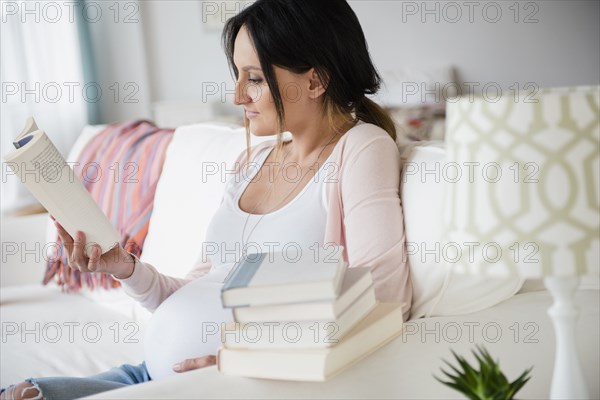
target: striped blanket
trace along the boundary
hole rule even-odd
[[[145,119],[131,122],[111,124],[91,139],[82,150],[73,169],[120,234],[122,247],[140,257],[148,230],[150,218],[152,214],[155,191],[162,169],[167,148],[173,136],[174,129],[161,129]],[[54,276],[57,283],[64,291],[71,292],[80,290],[84,282],[90,289],[101,287],[106,289],[119,287],[120,283],[113,279],[111,275],[102,273],[82,273],[78,270],[69,268],[66,253],[62,249],[61,239],[57,237],[56,253],[47,262],[43,285],[47,284]],[[60,253],[64,257],[55,257]]]

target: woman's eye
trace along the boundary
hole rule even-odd
[[[262,79],[260,78],[248,78],[248,81],[254,84],[260,84],[262,81]]]

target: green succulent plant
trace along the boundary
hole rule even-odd
[[[479,400],[513,399],[515,395],[524,385],[530,378],[529,374],[532,368],[526,369],[514,382],[509,382],[506,377],[501,371],[498,362],[493,360],[490,354],[481,346],[476,346],[479,353],[472,351],[479,363],[479,371],[470,365],[464,358],[451,351],[458,362],[459,366],[463,370],[460,371],[445,360],[444,361],[454,372],[456,376],[442,369],[442,372],[451,380],[445,381],[435,376],[436,380],[464,394],[468,399]]]

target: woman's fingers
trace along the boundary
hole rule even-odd
[[[81,268],[87,265],[86,258],[84,254],[85,239],[85,235],[82,231],[77,231],[74,240],[73,250],[71,254],[71,258],[70,262],[74,264],[78,268],[81,270]]]
[[[56,220],[55,224],[58,234],[62,241],[67,255],[69,266],[72,268],[76,268],[83,272],[94,271],[99,267],[102,255],[100,245],[94,244],[90,251],[90,257],[88,258],[86,251],[86,237],[85,233],[81,231],[77,231],[74,239]]]
[[[99,262],[101,258],[101,251],[100,246],[96,245],[95,244],[92,248],[90,257],[89,259],[87,268],[91,271],[95,271],[97,269]]]
[[[94,271],[97,269],[102,256],[100,247],[96,244],[92,247],[90,253],[89,259],[85,250],[86,244],[86,238],[85,233],[81,231],[77,231],[74,239],[56,220],[54,221],[58,234],[62,241],[68,257],[69,267],[76,268],[83,272]]]
[[[59,223],[55,221],[55,227],[57,228],[57,232],[62,241],[69,256],[72,253],[74,240],[73,239],[70,235]]]
[[[210,366],[216,364],[216,358],[213,354],[208,356],[200,357],[191,359],[187,359],[173,366],[173,370],[176,372],[183,372],[193,370]]]

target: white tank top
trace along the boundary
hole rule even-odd
[[[251,180],[257,175],[274,146],[263,149],[251,162],[249,168],[235,175],[229,175],[221,204],[208,226],[204,246],[205,253],[212,263],[213,273],[216,269],[229,268],[244,255],[265,252],[285,252],[294,258],[300,249],[310,249],[324,244],[327,209],[327,201],[323,183],[331,174],[327,172],[333,167],[331,157],[320,165],[318,171],[295,197],[281,208],[264,215],[249,214],[239,207],[239,199]],[[262,173],[268,173],[274,166],[266,166]],[[290,168],[288,173],[289,179],[293,179],[293,169]],[[242,232],[248,218],[244,234],[242,250]]]

